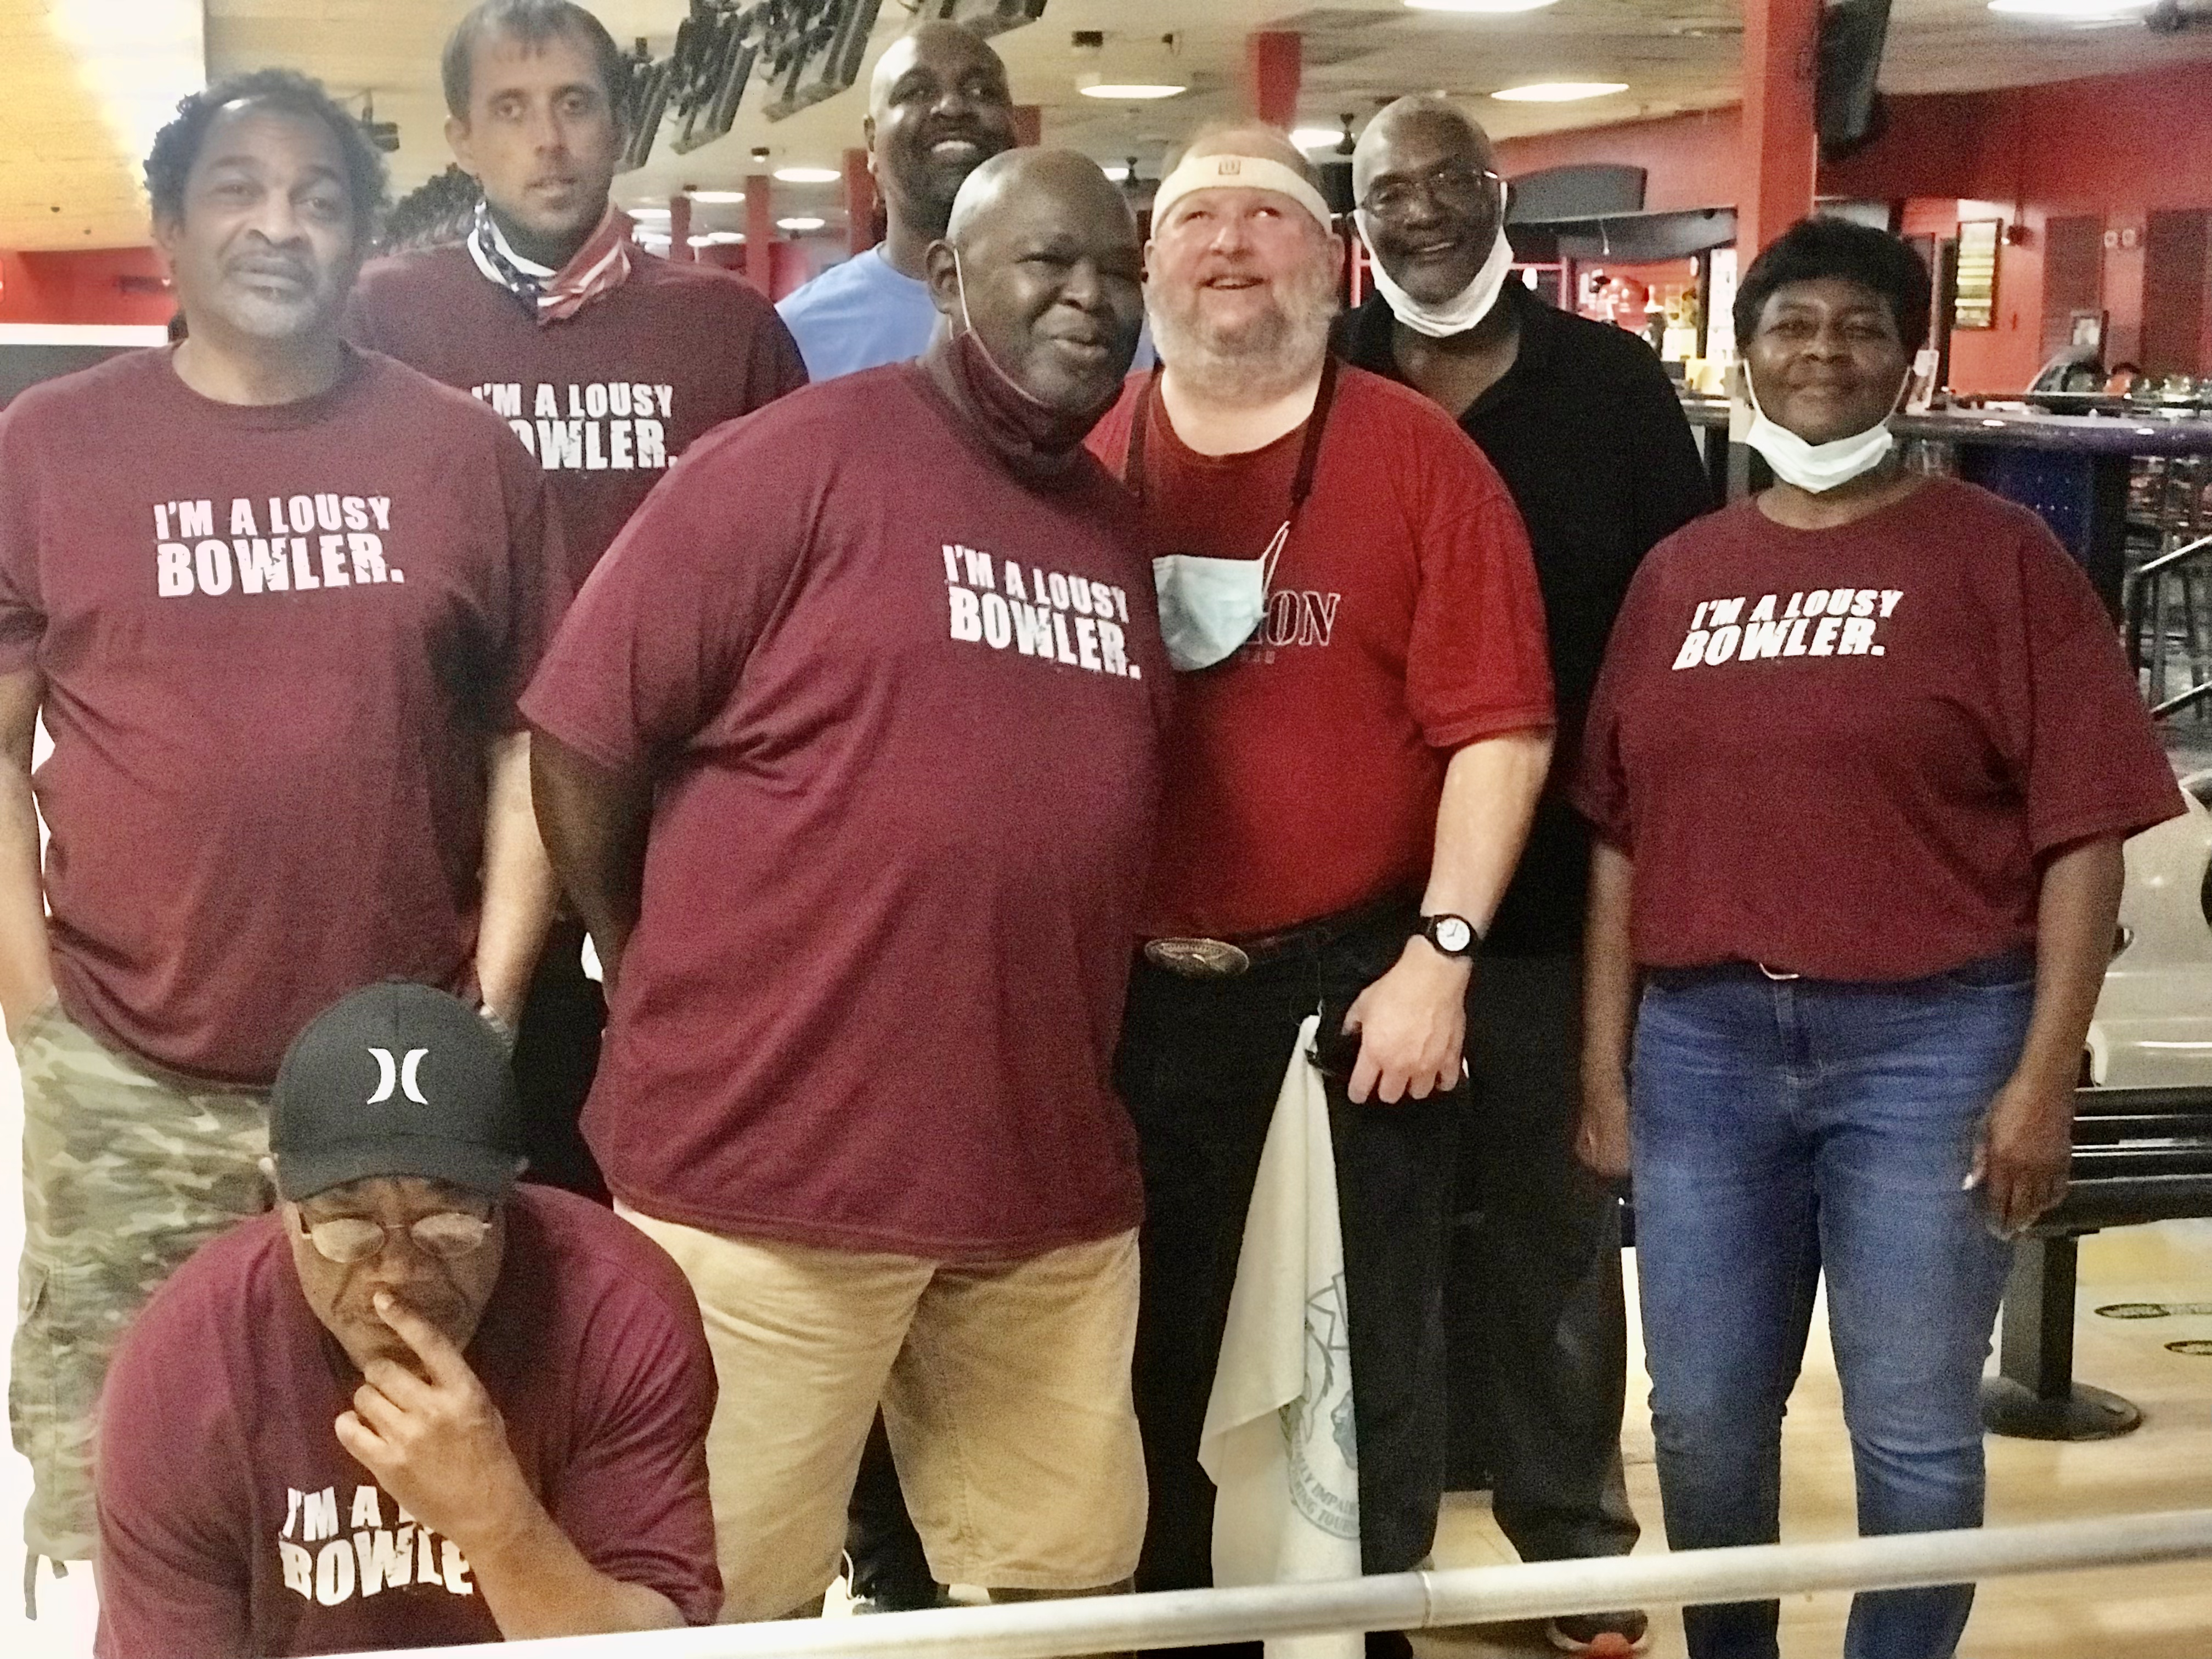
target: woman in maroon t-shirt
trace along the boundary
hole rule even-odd
[[[1807,220],[1753,263],[1735,305],[1757,418],[1750,435],[1778,482],[1663,542],[1641,568],[1614,631],[1594,702],[1575,793],[1599,830],[1590,901],[1582,1155],[1604,1176],[1634,1174],[1640,1287],[1661,1488],[1673,1548],[1771,1542],[1778,1534],[1781,1424],[1823,1274],[1856,1474],[1860,1530],[1887,1534],[1978,1525],[1984,1484],[1976,1392],[2014,1236],[2063,1194],[2075,1077],[2115,926],[2124,838],[2181,805],[2109,620],[2081,574],[2035,516],[1966,483],[1906,472],[1885,428],[1929,317],[1929,276],[1901,241],[1860,226]],[[1861,1595],[1852,1608],[1845,1659],[1948,1659],[1967,1618],[1971,1585]],[[1688,1610],[1692,1659],[1768,1659],[1778,1652],[1772,1601]]]

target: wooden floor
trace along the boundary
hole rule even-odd
[[[2124,1393],[2144,1410],[2143,1427],[2116,1441],[2072,1446],[1991,1440],[1991,1522],[2021,1522],[2212,1505],[2212,1356],[2170,1352],[2167,1342],[2197,1340],[2212,1348],[2212,1222],[2185,1222],[2108,1234],[2086,1242],[2081,1255],[2078,1371],[2083,1379]],[[1965,1659],[2212,1659],[2212,1566],[2196,1565],[2006,1581],[1985,1588],[1961,1650]],[[1786,1429],[1785,1535],[1796,1540],[1849,1535],[1852,1486],[1832,1360],[1818,1328]],[[61,1583],[40,1577],[41,1620],[28,1625],[14,1591],[21,1563],[21,1510],[28,1486],[27,1466],[11,1450],[0,1453],[0,1655],[9,1659],[79,1659],[88,1652],[96,1607],[88,1574],[80,1569]],[[1437,1553],[1443,1566],[1511,1559],[1480,1498],[1449,1499]],[[1784,1608],[1784,1650],[1790,1659],[1832,1659],[1839,1653],[1845,1597],[1805,1596]],[[1647,1530],[1644,1549],[1662,1548],[1641,1375],[1632,1378],[1626,1447],[1632,1495]],[[1501,1627],[1415,1640],[1425,1659],[1498,1659],[1548,1652],[1534,1627]],[[12,1181],[0,1181],[0,1265],[10,1275],[22,1235],[19,1191]],[[2126,1321],[2096,1316],[2094,1307],[2121,1303],[2200,1304],[2206,1312]],[[12,1067],[0,1067],[0,1147],[19,1145],[21,1115]],[[1652,1653],[1660,1659],[1683,1654],[1679,1618],[1664,1613],[1656,1619]]]
[[[2063,1445],[1990,1437],[1989,1521],[1996,1525],[2212,1505],[2212,1220],[2119,1231],[2084,1240],[2081,1258],[2076,1376],[2126,1395],[2143,1410],[2142,1426],[2113,1441]],[[2212,1659],[2212,1563],[1997,1580],[1984,1587],[1960,1650],[1961,1659]],[[1849,1536],[1854,1528],[1850,1464],[1823,1311],[1785,1428],[1784,1538],[1796,1541]],[[1436,1553],[1439,1566],[1475,1565],[1515,1559],[1480,1496],[1448,1498]],[[1639,1552],[1663,1550],[1644,1376],[1633,1375],[1625,1448],[1632,1498],[1646,1532]],[[1839,1653],[1848,1597],[1823,1594],[1796,1598],[1782,1611],[1784,1659],[1832,1659]],[[1423,1659],[1516,1659],[1549,1652],[1537,1627],[1508,1626],[1414,1640]],[[1651,1656],[1675,1659],[1685,1653],[1678,1614],[1655,1614]],[[2099,1317],[2094,1309],[2122,1303],[2189,1304],[2203,1310],[2148,1318]],[[2206,1352],[2175,1353],[2166,1343],[2203,1343]]]

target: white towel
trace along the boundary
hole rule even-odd
[[[1202,1434],[1199,1460],[1218,1488],[1212,1545],[1215,1583],[1223,1586],[1342,1579],[1360,1575],[1356,1453],[1341,1239],[1328,1106],[1322,1079],[1308,1060],[1319,1020],[1305,1019],[1270,1125],[1249,1208],[1223,1344]],[[1358,1633],[1267,1639],[1267,1659],[1359,1659],[1364,1646]]]

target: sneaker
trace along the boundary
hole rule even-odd
[[[1545,1632],[1552,1647],[1560,1652],[1595,1659],[1626,1659],[1647,1647],[1649,1640],[1648,1619],[1643,1612],[1632,1610],[1591,1615],[1574,1615],[1551,1620]]]

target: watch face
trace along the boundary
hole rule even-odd
[[[1462,918],[1449,915],[1438,918],[1432,923],[1432,935],[1435,942],[1441,950],[1449,954],[1458,954],[1466,951],[1472,943],[1473,931],[1469,924]]]

